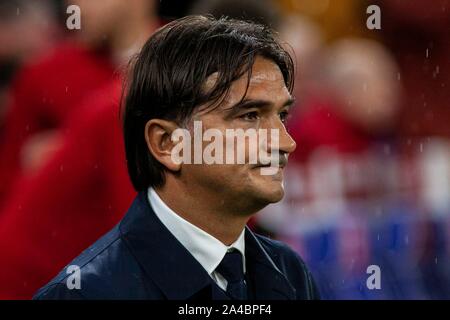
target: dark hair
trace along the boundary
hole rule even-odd
[[[273,61],[279,66],[288,89],[292,91],[294,76],[294,66],[290,56],[275,39],[273,32],[267,27],[257,24],[225,18],[216,19],[211,16],[188,16],[169,23],[154,33],[131,64],[130,74],[125,88],[124,107],[123,111],[125,148],[129,174],[136,191],[142,191],[150,186],[156,187],[164,185],[164,167],[149,152],[145,139],[145,127],[148,120],[156,118],[175,121],[181,123],[189,119],[198,106],[207,104],[211,105],[219,103],[227,94],[233,82],[238,79],[246,72],[251,76],[251,70],[256,56],[262,56]],[[217,71],[218,77],[213,87],[205,93],[204,85],[208,77]]]

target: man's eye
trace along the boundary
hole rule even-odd
[[[282,122],[285,123],[289,118],[289,113],[288,111],[284,111],[280,113],[279,116]]]
[[[239,117],[241,118],[248,121],[253,121],[258,119],[259,117],[258,113],[255,111],[251,112],[249,112],[242,115]]]

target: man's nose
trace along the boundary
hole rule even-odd
[[[272,125],[272,129],[278,130],[279,134],[279,152],[282,153],[289,154],[295,151],[296,147],[296,143],[288,132],[283,122],[279,119],[277,120],[274,121],[276,122]]]

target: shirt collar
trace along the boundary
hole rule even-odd
[[[229,250],[234,249],[238,250],[243,255],[243,269],[245,274],[245,227],[236,241],[229,246],[227,246],[214,237],[181,217],[166,205],[153,188],[148,188],[148,194],[149,202],[156,215],[164,225],[175,237],[192,255],[203,267],[211,276]]]

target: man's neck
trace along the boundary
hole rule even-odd
[[[226,201],[220,200],[213,197],[206,197],[192,189],[188,190],[184,190],[179,184],[172,184],[166,182],[165,186],[155,189],[160,198],[164,201],[166,205],[183,218],[219,240],[226,245],[230,245],[237,240],[248,221],[251,215],[243,215],[237,214],[231,210],[231,206],[227,205]]]

